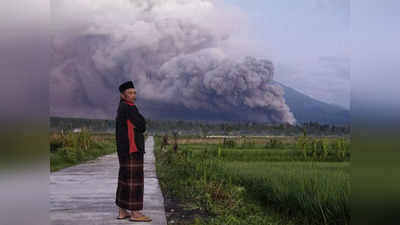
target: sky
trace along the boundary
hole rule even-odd
[[[257,47],[256,53],[258,57],[264,57],[274,62],[275,70],[274,79],[286,85],[294,88],[316,99],[348,108],[350,107],[350,0],[304,0],[300,1],[280,0],[247,1],[233,0],[223,0],[225,4],[236,6],[247,15],[247,21],[250,25],[249,32],[253,34],[252,40]]]

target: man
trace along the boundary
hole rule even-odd
[[[143,209],[144,180],[143,163],[143,156],[145,152],[144,137],[143,133],[146,131],[146,122],[144,117],[139,112],[135,104],[136,96],[136,91],[132,81],[127,81],[119,86],[120,96],[120,101],[117,112],[116,123],[116,140],[119,163],[118,187],[117,187],[115,203],[119,206],[119,215],[116,219],[122,219],[129,218],[133,221],[143,221],[148,222],[152,220],[138,211]],[[131,214],[126,210],[132,210]]]

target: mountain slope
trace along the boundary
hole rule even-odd
[[[284,88],[285,94],[285,98],[286,102],[295,116],[297,122],[301,122],[312,121],[323,123],[348,124],[351,120],[350,115],[350,111],[339,106],[331,104],[326,103],[312,98],[294,89],[277,82],[280,85]]]

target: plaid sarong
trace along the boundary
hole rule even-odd
[[[121,208],[132,210],[143,210],[144,179],[143,162],[143,153],[137,152],[130,154],[129,158],[123,159],[119,159],[119,166],[118,184],[116,194],[116,199],[115,203]]]

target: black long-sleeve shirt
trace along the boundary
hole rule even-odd
[[[136,105],[121,99],[118,107],[116,119],[116,140],[118,156],[121,159],[128,157],[131,152],[145,153],[144,134],[143,134],[146,130],[146,122],[145,118],[141,115],[136,106]]]

